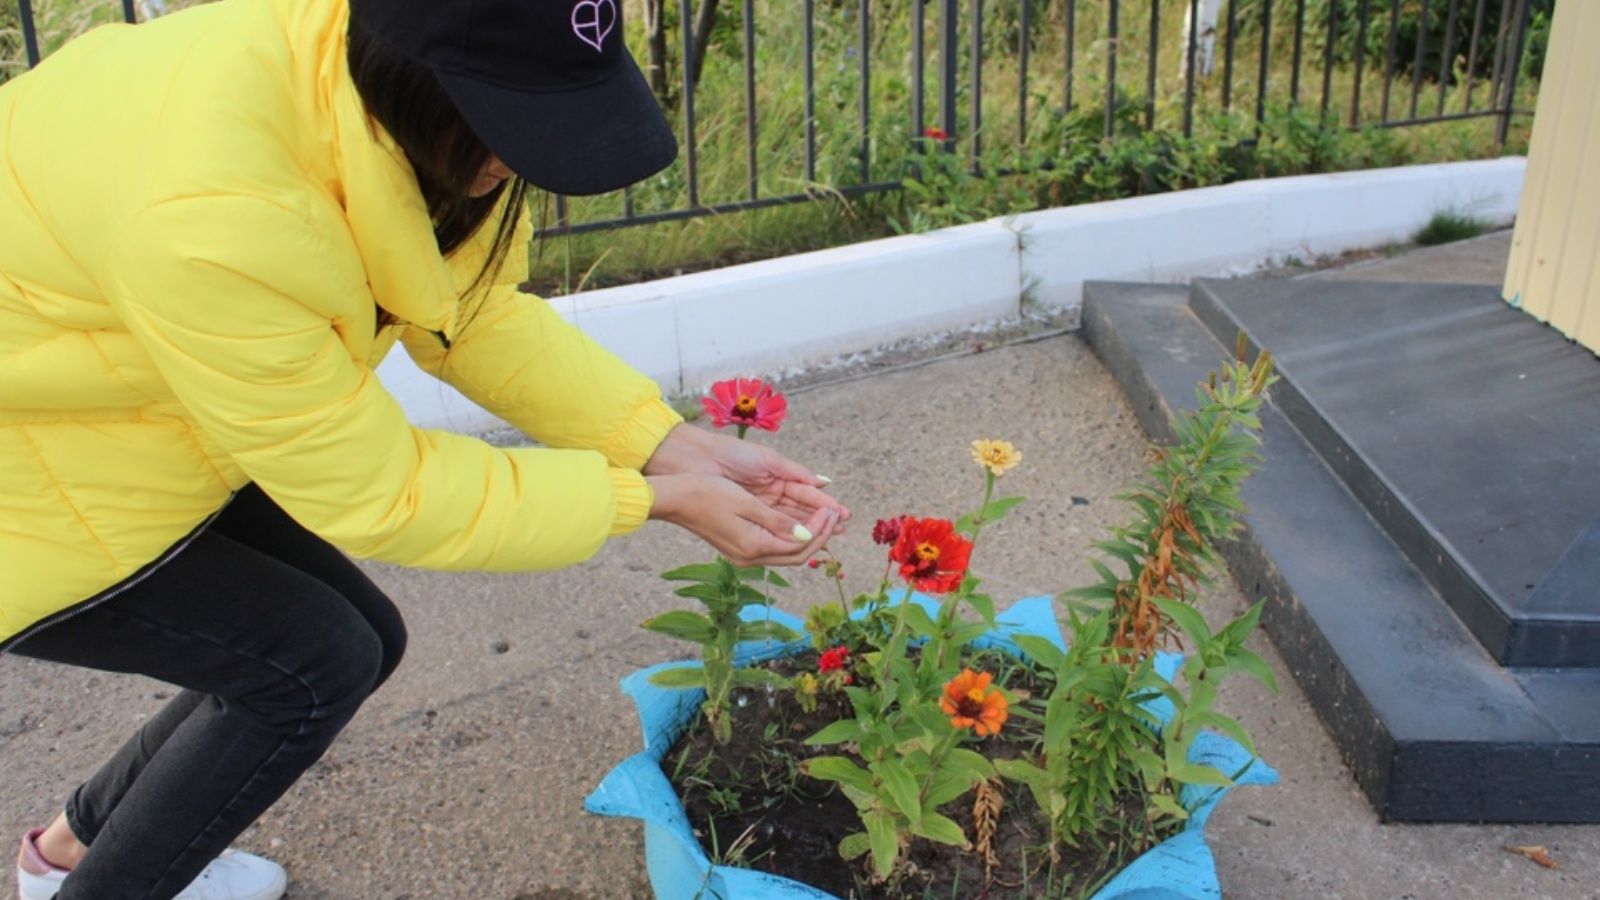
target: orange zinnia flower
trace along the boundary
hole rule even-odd
[[[969,669],[964,670],[946,684],[940,702],[942,710],[951,717],[951,724],[957,728],[974,728],[979,738],[997,734],[1008,717],[1008,701],[998,689],[990,686],[992,675],[986,672],[975,672]]]

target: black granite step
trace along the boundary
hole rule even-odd
[[[1273,404],[1262,410],[1266,462],[1244,488],[1245,530],[1222,550],[1237,581],[1251,598],[1268,598],[1263,624],[1383,819],[1404,821],[1600,822],[1600,669],[1504,669],[1442,600],[1434,587]],[[1157,440],[1171,440],[1171,411],[1192,404],[1195,383],[1231,353],[1192,312],[1183,287],[1091,283],[1085,288],[1084,325],[1088,338],[1118,379],[1147,431]]]
[[[1511,666],[1600,666],[1600,486],[1600,359],[1500,300],[1496,289],[1480,286],[1308,281],[1199,281],[1190,294],[1191,308],[1219,339],[1232,343],[1240,330],[1276,355],[1283,378],[1274,400],[1498,661]]]

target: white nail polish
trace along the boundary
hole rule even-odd
[[[812,540],[814,536],[810,530],[801,524],[796,524],[793,529],[792,534],[795,540],[801,542],[808,542]]]
[[[832,483],[832,479],[819,473],[820,474],[815,474],[815,478],[824,485],[828,485]]]

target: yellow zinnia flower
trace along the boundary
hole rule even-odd
[[[1020,462],[1022,455],[1010,442],[998,440],[975,440],[972,444],[972,455],[975,461],[996,476],[1000,476]]]

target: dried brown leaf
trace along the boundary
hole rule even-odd
[[[1508,852],[1524,857],[1539,865],[1548,869],[1560,869],[1559,865],[1549,854],[1547,847],[1539,845],[1528,845],[1524,846],[1510,845],[1505,845],[1503,849]]]

